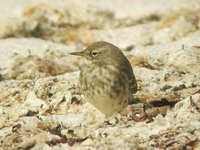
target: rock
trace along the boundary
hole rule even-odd
[[[110,0],[93,1],[89,0],[66,1],[60,0],[55,1],[43,0],[42,4],[40,0],[31,1],[21,0],[17,3],[11,0],[0,2],[0,38],[0,123],[0,149],[71,149],[190,149],[199,149],[200,129],[200,79],[200,29],[200,3],[196,0],[167,0],[155,0],[151,1],[147,0],[134,1]],[[138,84],[138,91],[132,98],[138,100],[119,113],[106,117],[89,103],[80,89],[79,76],[79,68],[85,60],[78,57],[73,57],[68,53],[83,50],[88,45],[98,40],[110,42],[119,47],[129,60],[133,68]]]
[[[38,113],[39,113],[41,109],[42,110],[44,111],[48,109],[49,108],[47,104],[42,100],[38,98],[37,98],[36,94],[32,91],[31,90],[27,96],[27,98],[24,104],[26,108],[27,108],[29,112]]]

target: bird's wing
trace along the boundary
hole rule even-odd
[[[133,70],[130,64],[127,66],[123,67],[121,66],[122,71],[128,76],[129,88],[131,92],[132,93],[136,93],[137,91],[137,84],[136,79],[134,75]]]
[[[132,93],[136,93],[137,91],[137,83],[134,75],[133,73],[131,77],[129,77],[129,86],[130,90]]]

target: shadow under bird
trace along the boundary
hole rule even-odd
[[[84,50],[80,52],[74,52],[69,54],[85,57],[88,61],[88,63],[84,64],[80,67],[80,81],[81,89],[85,98],[95,107],[107,116],[115,112],[119,112],[128,105],[129,98],[130,100],[133,94],[137,92],[137,83],[130,63],[126,57],[119,48],[110,43],[102,41],[93,43]]]

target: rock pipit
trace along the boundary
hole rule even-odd
[[[128,60],[119,48],[108,42],[101,41],[92,44],[83,51],[71,53],[72,55],[76,55],[85,57],[88,61],[88,63],[81,66],[80,76],[80,80],[81,88],[85,97],[90,103],[107,116],[113,113],[113,112],[117,112],[121,110],[127,106],[129,99],[133,96],[131,95],[137,91],[137,85],[136,81],[131,65]]]

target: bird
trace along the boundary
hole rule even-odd
[[[136,80],[131,64],[121,50],[116,46],[108,42],[103,41],[99,41],[90,45],[82,51],[69,53],[72,55],[80,56],[85,58],[89,61],[80,66],[80,75],[79,79],[80,83],[80,87],[86,100],[90,103],[106,116],[113,114],[115,112],[119,112],[128,105],[129,100],[132,98],[133,94],[137,92],[137,84]]]

